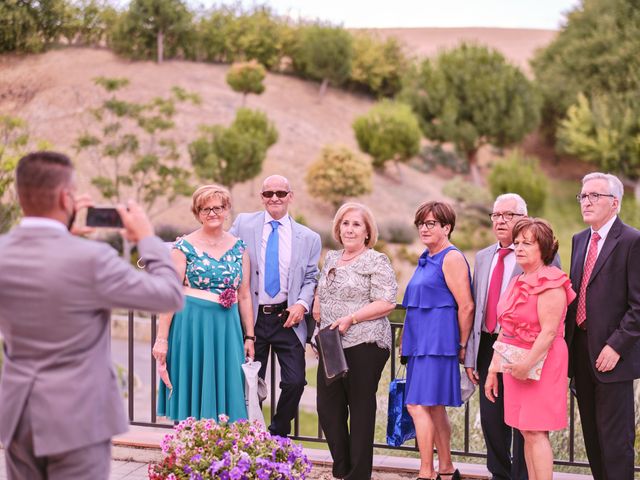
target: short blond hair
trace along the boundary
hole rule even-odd
[[[230,208],[231,204],[231,197],[229,192],[225,187],[215,184],[210,184],[208,185],[203,185],[196,189],[192,196],[192,201],[191,210],[196,219],[199,219],[199,213],[201,206],[214,197],[222,202],[222,206],[226,209]]]
[[[355,210],[359,211],[362,214],[367,231],[367,236],[365,240],[365,245],[367,248],[371,248],[376,244],[378,237],[378,228],[372,213],[369,208],[362,204],[353,202],[349,202],[342,205],[335,214],[333,221],[333,229],[332,227],[333,238],[342,245],[342,241],[340,237],[340,225],[345,215],[349,212]]]

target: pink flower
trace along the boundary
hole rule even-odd
[[[237,301],[237,297],[235,289],[231,288],[226,288],[219,296],[219,303],[225,308],[230,308]]]

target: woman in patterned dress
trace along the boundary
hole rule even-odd
[[[372,249],[378,238],[378,231],[371,212],[364,205],[348,203],[338,209],[333,222],[333,237],[345,248],[327,252],[319,281],[313,308],[314,317],[321,327],[337,328],[342,336],[342,344],[349,370],[346,377],[327,385],[322,363],[318,366],[317,403],[319,420],[326,437],[333,460],[333,476],[347,480],[367,480],[371,478],[376,406],[376,394],[381,373],[390,354],[391,344],[391,328],[387,316],[395,307],[397,288],[395,274],[387,256]]]
[[[171,252],[178,275],[184,279],[185,306],[180,312],[161,314],[153,354],[161,368],[166,365],[172,385],[171,391],[162,381],[159,385],[157,413],[173,420],[182,420],[188,417],[217,419],[220,414],[228,415],[230,422],[247,417],[244,394],[244,379],[241,367],[246,358],[254,358],[254,325],[249,287],[250,265],[244,242],[222,229],[230,210],[230,195],[226,189],[217,185],[206,185],[197,189],[192,196],[192,212],[202,227],[177,241]],[[240,319],[245,330],[243,335]]]

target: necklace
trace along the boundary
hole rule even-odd
[[[344,249],[341,257],[341,260],[344,262],[348,262],[354,259],[360,255],[365,251],[365,248],[363,248],[356,253],[348,258],[345,258],[345,252]]]

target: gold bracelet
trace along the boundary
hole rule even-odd
[[[353,312],[350,316],[352,321],[352,324],[355,325],[358,323],[358,319],[357,321],[355,314]]]

